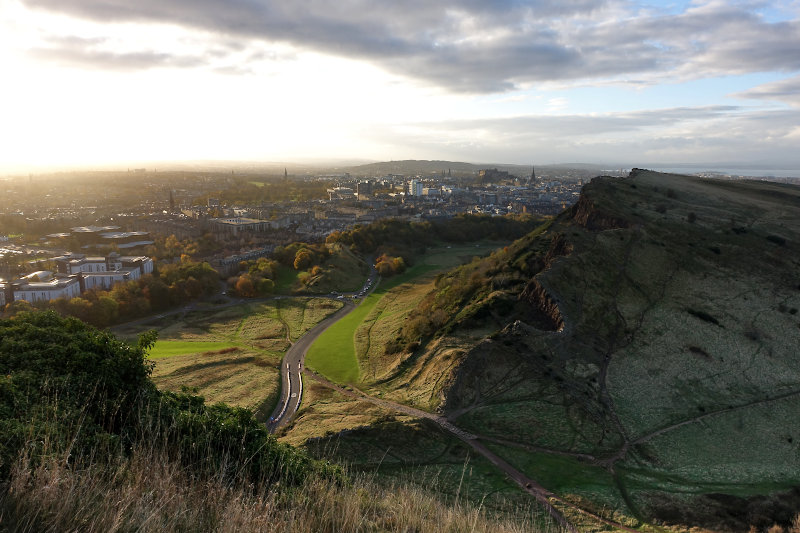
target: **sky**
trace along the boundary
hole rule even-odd
[[[598,163],[618,167],[690,164],[740,165],[800,169],[800,0],[747,1],[507,0],[297,0],[0,0],[0,170],[31,172],[42,169],[120,165],[159,161],[259,161],[440,159],[481,163]]]

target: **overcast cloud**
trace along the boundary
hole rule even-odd
[[[503,91],[543,82],[602,79],[660,80],[665,78],[686,79],[751,72],[800,70],[800,24],[797,20],[770,22],[758,14],[759,3],[712,1],[693,6],[678,14],[643,9],[627,2],[578,0],[491,1],[474,0],[431,2],[427,0],[393,1],[342,0],[334,3],[263,0],[23,0],[26,6],[102,22],[155,22],[197,29],[225,39],[288,43],[300,49],[368,61],[396,75],[417,79],[452,91],[481,93]],[[60,48],[49,48],[48,56],[54,59],[61,53],[67,59],[106,69],[109,56],[82,52],[79,43],[62,42]],[[148,56],[156,67],[169,60],[155,50],[118,58],[131,66],[146,67]],[[170,63],[197,66],[193,60],[175,60]]]
[[[714,161],[747,162],[755,165],[768,163],[797,168],[787,156],[800,144],[800,111],[780,111],[746,112],[742,109],[721,106],[702,108],[679,108],[627,113],[614,113],[595,115],[526,116],[502,119],[468,120],[443,123],[421,123],[402,127],[400,131],[390,126],[376,134],[388,143],[399,137],[408,141],[414,150],[456,160],[471,160],[470,154],[480,153],[488,161],[525,163],[519,154],[528,154],[528,161],[595,162],[621,165],[637,161],[644,165],[661,162],[702,163]],[[735,160],[730,157],[732,153],[738,154]]]
[[[800,170],[800,3],[796,0],[347,0],[0,0],[0,60],[10,84],[0,84],[0,112],[6,128],[0,128],[0,166],[34,161],[77,162],[180,158],[269,160],[311,157],[394,159],[420,158],[517,163],[600,162],[641,167],[650,162],[767,162]]]

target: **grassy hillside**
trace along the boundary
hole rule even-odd
[[[585,187],[579,203],[547,225],[502,250],[442,276],[395,333],[402,363],[375,384],[386,396],[427,408],[436,405],[458,426],[476,434],[499,455],[552,490],[596,510],[617,511],[644,521],[700,525],[715,530],[745,530],[752,524],[765,528],[775,521],[789,523],[800,505],[800,452],[800,364],[800,188],[765,182],[731,182],[636,171],[627,179],[598,178]]]

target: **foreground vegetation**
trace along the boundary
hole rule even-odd
[[[401,483],[379,484],[369,475],[355,474],[345,486],[318,477],[289,492],[262,485],[232,484],[219,476],[212,475],[204,479],[193,478],[170,453],[147,445],[108,465],[94,464],[82,469],[73,468],[61,457],[52,458],[37,467],[15,466],[11,478],[0,495],[0,523],[5,531],[36,531],[45,532],[78,531],[105,533],[131,531],[149,532],[186,531],[316,533],[327,532],[433,531],[452,532],[520,533],[525,532],[558,533],[556,526],[534,526],[524,514],[518,511],[501,518],[492,517],[483,508],[461,501],[448,505],[439,502],[417,486]]]
[[[145,334],[135,347],[75,320],[50,313],[20,314],[14,319],[0,321],[0,428],[4,437],[0,449],[0,528],[10,531],[362,531],[533,531],[529,518],[513,512],[502,518],[492,518],[483,508],[457,500],[450,506],[441,503],[422,490],[403,484],[379,485],[368,475],[346,476],[338,466],[310,458],[305,452],[275,441],[247,410],[219,404],[208,407],[200,397],[158,391],[148,377],[151,367],[145,356],[155,337]]]

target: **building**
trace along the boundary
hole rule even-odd
[[[91,289],[106,290],[112,288],[115,284],[139,279],[142,276],[137,268],[86,274],[78,276],[81,283],[81,293]]]
[[[114,245],[119,249],[134,248],[132,247],[150,245],[154,243],[154,241],[149,239],[149,233],[144,231],[118,232],[107,232],[100,234],[101,242],[108,245]]]
[[[80,281],[78,276],[70,276],[62,274],[57,274],[44,281],[27,281],[25,278],[11,283],[14,301],[24,300],[30,303],[34,303],[40,301],[48,301],[60,298],[70,299],[81,295]],[[31,279],[33,275],[25,277]],[[42,274],[42,272],[36,273],[36,275]]]
[[[414,179],[409,182],[409,187],[408,194],[412,196],[423,196],[423,183],[419,180]]]
[[[81,244],[90,246],[97,245],[102,243],[102,239],[101,235],[104,233],[112,232],[119,229],[119,226],[83,226],[81,227],[75,227],[71,228],[71,235],[77,239]]]
[[[344,200],[351,200],[356,199],[356,195],[353,189],[349,187],[335,187],[331,189],[327,189],[329,196],[329,201]]]
[[[121,256],[115,252],[106,257],[87,257],[81,254],[69,254],[52,259],[57,269],[56,273],[41,270],[27,275],[15,281],[8,283],[3,291],[3,299],[7,302],[23,300],[33,303],[39,301],[48,301],[60,298],[71,298],[79,296],[87,290],[94,289],[108,290],[118,283],[136,280],[147,274],[151,274],[155,268],[151,258],[144,256]]]
[[[69,254],[53,258],[58,273],[70,275],[70,274],[87,273],[104,272],[108,270],[106,258],[102,257],[87,257],[82,254]]]
[[[132,271],[136,270],[140,273],[133,279],[137,279],[143,275],[150,274],[153,272],[154,264],[151,258],[144,256],[120,256],[117,254],[110,254],[108,257],[109,270],[117,271],[124,270]]]
[[[480,182],[484,184],[489,183],[495,183],[512,179],[510,175],[507,171],[500,171],[496,168],[492,169],[483,169],[479,171]]]
[[[212,219],[211,223],[217,233],[227,233],[233,235],[238,235],[241,231],[260,232],[267,231],[270,227],[270,221],[237,217],[225,218]]]

